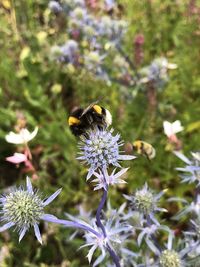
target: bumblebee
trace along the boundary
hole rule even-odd
[[[106,109],[95,102],[91,104],[87,107],[85,109],[81,108],[76,108],[70,115],[68,119],[68,124],[72,132],[75,136],[78,136],[86,134],[86,130],[87,131],[96,127],[100,129],[106,128],[112,124],[112,117],[110,112]]]
[[[156,151],[152,145],[146,142],[139,140],[137,140],[133,142],[133,150],[134,150],[139,154],[146,156],[148,160],[149,160],[153,159],[156,155]]]

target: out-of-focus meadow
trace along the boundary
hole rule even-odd
[[[177,64],[178,68],[169,72],[169,81],[157,95],[157,107],[153,117],[149,114],[148,99],[144,91],[139,91],[135,97],[124,96],[120,86],[115,84],[109,85],[84,72],[69,71],[64,64],[58,64],[51,59],[50,52],[52,46],[65,40],[66,30],[66,21],[50,12],[47,0],[30,0],[26,1],[2,0],[0,4],[0,152],[0,192],[16,184],[25,183],[26,174],[23,166],[17,167],[4,159],[16,152],[16,146],[6,142],[5,136],[8,132],[15,131],[21,117],[25,121],[26,127],[32,131],[35,126],[39,126],[38,134],[30,144],[33,156],[33,162],[39,178],[32,181],[34,186],[42,190],[46,196],[62,186],[62,192],[48,210],[62,219],[65,212],[76,214],[78,205],[83,204],[87,210],[96,210],[100,196],[85,179],[88,170],[76,160],[77,152],[77,140],[71,133],[67,124],[67,118],[71,109],[75,106],[85,106],[94,101],[100,99],[100,104],[110,110],[113,116],[113,128],[120,133],[125,142],[141,139],[146,140],[154,146],[157,152],[156,158],[150,162],[142,156],[130,164],[130,169],[126,178],[128,184],[114,188],[109,193],[109,197],[113,206],[117,207],[123,202],[122,193],[131,193],[146,182],[157,191],[164,188],[168,188],[167,196],[188,197],[194,193],[188,185],[181,184],[175,167],[181,166],[180,161],[174,156],[163,132],[163,120],[171,121],[180,120],[185,130],[179,134],[185,154],[199,149],[200,133],[200,5],[194,0],[187,1],[153,0],[135,1],[127,0],[121,1],[123,8],[121,16],[129,22],[128,32],[125,36],[124,49],[134,62],[134,37],[139,33],[144,35],[144,57],[141,66],[148,65],[154,58],[165,56],[169,61]],[[50,224],[40,224],[44,242],[42,247],[36,240],[31,230],[19,244],[17,234],[10,231],[1,234],[0,245],[0,266],[30,267],[41,266],[68,266],[73,267],[88,266],[86,256],[87,250],[76,250],[83,243],[81,236],[69,242],[72,231]],[[177,206],[170,208],[169,217],[177,211]],[[162,206],[166,207],[170,205],[164,202]]]

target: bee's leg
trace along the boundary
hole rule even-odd
[[[150,163],[151,161],[148,154],[145,152],[144,153],[145,157],[147,158]]]

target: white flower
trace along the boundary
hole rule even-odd
[[[21,129],[19,133],[9,132],[11,133],[7,134],[5,138],[7,142],[15,144],[25,144],[32,140],[37,134],[38,130],[38,127],[37,126],[31,134],[26,128]]]
[[[178,120],[174,121],[176,122],[171,123],[167,121],[164,121],[163,124],[164,132],[167,137],[170,137],[174,135],[179,132],[181,132],[184,128],[182,126],[180,121]]]

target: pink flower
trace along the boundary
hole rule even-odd
[[[27,156],[25,154],[19,153],[14,153],[14,155],[6,158],[6,161],[10,162],[14,164],[18,164],[24,162],[28,161],[27,160]]]

